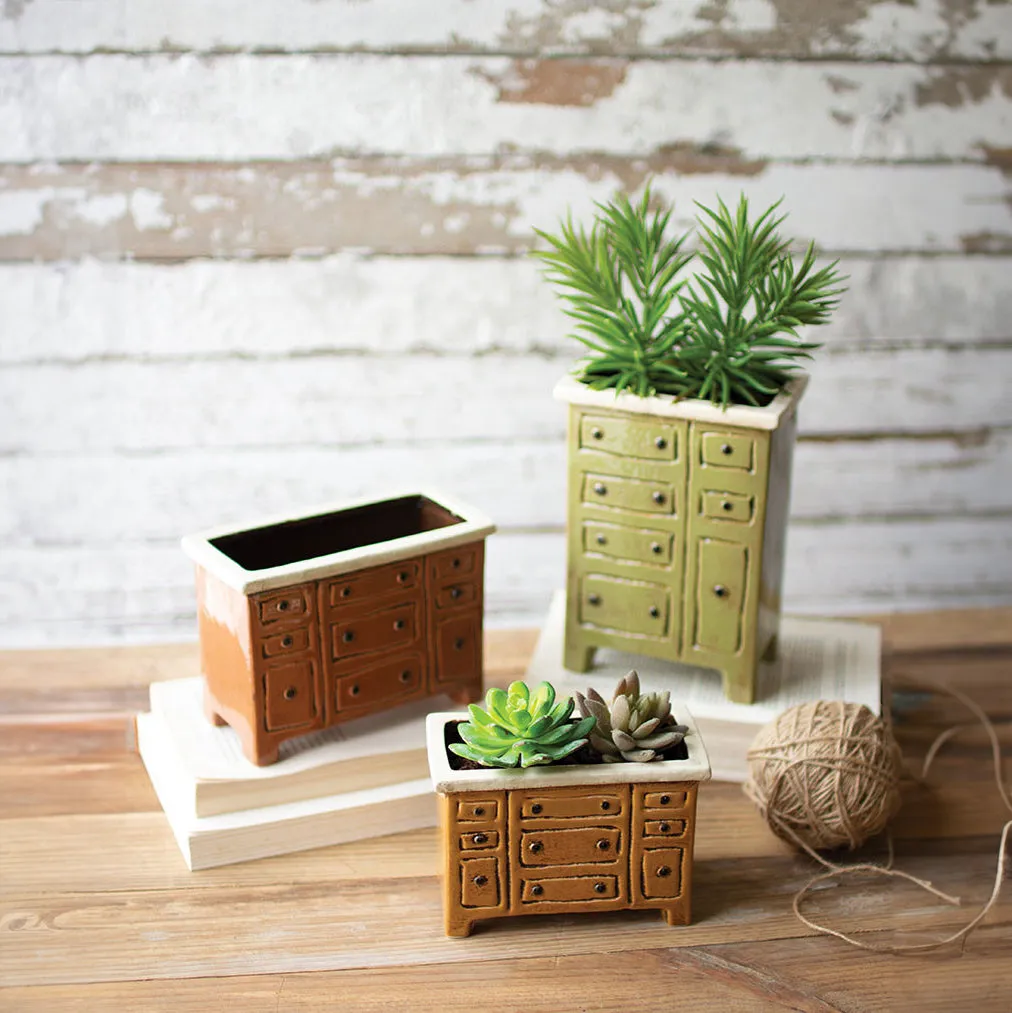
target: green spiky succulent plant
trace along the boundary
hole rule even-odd
[[[800,265],[796,267],[789,245],[776,231],[787,216],[776,216],[779,200],[752,222],[744,194],[733,214],[719,197],[716,211],[698,203],[699,248],[696,254],[681,251],[688,236],[665,238],[672,210],[650,212],[650,187],[635,207],[624,194],[597,206],[598,211],[589,232],[566,219],[557,236],[535,229],[550,249],[533,251],[550,282],[561,288],[567,315],[576,321],[574,336],[588,348],[579,378],[591,388],[706,399],[725,408],[732,403],[755,405],[768,403],[818,344],[800,341],[798,327],[826,323],[843,290],[836,262],[815,271],[816,249],[810,243]],[[691,281],[678,275],[695,255],[702,265]]]
[[[637,671],[631,671],[618,683],[610,705],[593,689],[589,689],[586,697],[579,693],[575,694],[577,710],[580,714],[594,718],[595,726],[590,733],[590,745],[602,755],[604,762],[647,762],[657,759],[668,749],[682,741],[688,726],[677,724],[671,713],[669,693],[641,693]]]
[[[509,686],[508,691],[493,687],[486,694],[486,709],[474,704],[469,705],[472,720],[458,725],[458,731],[464,743],[449,744],[450,752],[488,767],[525,767],[555,763],[570,755],[587,743],[587,737],[596,720],[591,716],[578,721],[570,720],[576,703],[570,697],[556,704],[556,694],[552,684],[542,682],[532,694],[524,682],[516,681]]]

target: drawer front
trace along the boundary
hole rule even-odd
[[[382,703],[390,703],[416,695],[422,690],[424,681],[424,669],[421,657],[412,653],[336,679],[334,702],[338,711],[373,706]]]
[[[741,642],[742,613],[745,595],[745,583],[748,564],[748,548],[741,544],[702,537],[697,544],[698,558],[698,572],[695,633],[695,644],[705,649],[732,653],[738,650]]]
[[[478,599],[478,586],[473,582],[454,582],[444,587],[437,589],[435,593],[435,600],[436,608],[441,610],[474,604]]]
[[[713,490],[703,490],[701,497],[700,511],[701,515],[709,519],[735,522],[748,524],[753,519],[755,502],[753,496],[738,493]]]
[[[357,605],[368,602],[372,599],[405,590],[419,588],[421,583],[421,563],[415,559],[356,572],[325,582],[324,600],[332,607]]]
[[[382,611],[330,624],[331,656],[336,660],[381,650],[389,650],[414,643],[419,637],[419,627],[418,606],[414,603],[406,603]]]
[[[684,837],[687,823],[684,819],[671,819],[669,820],[645,820],[643,824],[643,834],[648,837],[669,838]]]
[[[602,864],[612,863],[622,855],[622,839],[619,829],[611,826],[564,829],[525,830],[520,833],[520,863],[527,867],[551,867],[571,865]]]
[[[569,877],[521,878],[521,904],[604,901],[617,899],[619,895],[619,882],[617,876],[612,875],[586,876]]]
[[[476,830],[460,835],[458,839],[458,848],[462,851],[494,850],[499,846],[500,836],[497,831],[489,830]]]
[[[471,614],[439,621],[436,627],[436,649],[437,667],[435,678],[437,682],[455,682],[468,679],[480,674],[479,670],[481,623],[480,614]]]
[[[643,851],[640,867],[642,894],[646,899],[671,899],[679,897],[682,891],[682,871],[684,859],[684,850],[679,847]]]
[[[255,613],[261,626],[268,627],[276,624],[305,622],[313,614],[313,585],[307,584],[276,591],[255,595],[253,598]]]
[[[272,731],[310,725],[316,721],[319,714],[315,674],[315,663],[310,659],[299,661],[279,662],[268,665],[263,671],[264,717],[267,730]]]
[[[583,415],[580,423],[579,442],[580,448],[658,461],[672,462],[678,457],[677,436],[673,426],[655,421],[641,421],[605,416]]]
[[[277,633],[263,639],[260,644],[261,656],[265,658],[270,658],[297,653],[308,650],[314,645],[315,638],[313,634],[316,628],[310,625],[292,629],[282,633]]]
[[[648,791],[643,794],[643,805],[644,809],[675,810],[684,809],[688,803],[688,793],[683,790],[671,789],[673,790]]]
[[[451,580],[461,577],[470,576],[474,574],[478,565],[478,547],[465,545],[428,557],[428,565],[431,578],[436,581]]]
[[[702,462],[709,466],[749,471],[753,469],[755,439],[752,437],[737,433],[705,431],[700,434],[700,450]]]
[[[494,908],[499,906],[502,893],[502,859],[496,856],[463,858],[460,863],[460,901],[462,906],[468,908]]]
[[[520,802],[520,814],[523,819],[554,819],[608,817],[619,816],[623,811],[623,800],[618,794],[604,793],[568,797],[564,795],[541,795],[533,793],[524,796]]]
[[[663,565],[669,565],[673,555],[674,537],[673,533],[654,530],[630,528],[602,522],[584,521],[583,526],[583,552],[605,555],[614,558]]]
[[[670,591],[661,585],[630,581],[598,575],[590,575],[580,579],[579,622],[615,630],[664,638],[669,629]]]
[[[482,822],[497,821],[499,816],[499,804],[497,800],[491,799],[479,799],[465,802],[460,800],[457,804],[456,819],[461,822]]]
[[[671,515],[676,513],[675,488],[671,483],[635,479],[592,473],[583,475],[582,497],[583,503],[661,515]]]

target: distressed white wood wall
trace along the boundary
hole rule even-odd
[[[763,203],[785,194],[793,232],[843,260],[852,288],[831,328],[802,411],[788,552],[787,605],[794,610],[838,613],[1009,602],[1012,590],[1012,5],[981,0],[507,0],[130,0],[3,0],[0,24],[0,644],[32,644],[193,635],[191,575],[177,538],[189,530],[403,483],[434,482],[485,508],[502,526],[488,548],[489,623],[536,623],[563,576],[564,414],[549,390],[577,353],[552,296],[525,255],[532,228],[651,177],[687,223],[693,200],[746,193]]]

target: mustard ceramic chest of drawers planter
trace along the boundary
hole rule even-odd
[[[730,406],[725,410],[708,402],[596,390],[568,376],[555,387],[555,396],[569,404],[568,453],[567,586],[564,667],[582,673],[590,667],[595,649],[605,647],[716,669],[722,673],[725,696],[738,703],[754,703],[756,670],[761,659],[775,654],[797,406],[808,379],[798,374],[767,407]]]
[[[447,730],[468,715],[456,713],[431,713],[427,720],[427,744],[431,779],[439,797],[445,934],[467,936],[477,921],[523,914],[545,914],[659,908],[670,925],[689,924],[697,785],[711,776],[706,751],[692,718],[681,705],[675,707],[677,720],[687,725],[685,759],[637,763],[564,764],[507,769],[455,769],[447,747]]]
[[[201,661],[207,717],[217,724],[228,724],[238,733],[246,758],[260,766],[275,762],[282,741],[421,698],[444,693],[462,704],[478,698],[482,690],[482,653],[484,540],[495,528],[480,512],[445,497],[414,492],[385,500],[335,504],[305,516],[283,518],[248,526],[223,528],[184,538],[183,548],[195,563]]]

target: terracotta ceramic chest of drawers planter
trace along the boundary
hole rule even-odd
[[[437,712],[427,718],[427,743],[430,773],[439,801],[441,823],[444,923],[447,936],[468,936],[476,921],[523,914],[543,914],[659,908],[669,924],[689,924],[697,786],[711,775],[706,752],[694,723],[683,706],[676,707],[678,721],[687,725],[685,759],[635,763],[565,764],[508,769],[456,769],[447,748],[448,730],[467,715]]]
[[[569,403],[567,549],[567,603],[563,665],[574,672],[588,671],[596,648],[605,647],[716,669],[722,673],[725,696],[738,703],[754,703],[756,670],[761,659],[775,655],[797,406],[808,380],[800,374],[767,407],[730,406],[725,410],[708,402],[592,389],[568,376],[555,387],[555,397]]]
[[[420,698],[444,693],[464,704],[481,696],[484,540],[495,528],[480,512],[445,497],[413,492],[388,499],[333,505],[309,515],[210,531],[183,539],[183,548],[195,563],[201,661],[207,717],[217,724],[229,724],[239,735],[246,758],[259,765],[273,763],[284,740]]]

